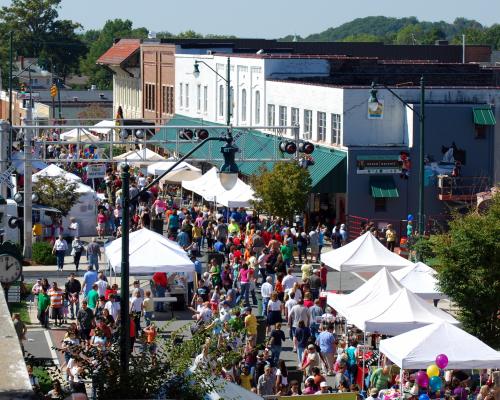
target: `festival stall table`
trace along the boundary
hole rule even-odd
[[[452,369],[500,368],[500,353],[490,347],[474,336],[447,322],[443,321],[418,328],[380,342],[380,351],[386,355],[391,361],[403,369],[425,369],[428,365],[433,364],[437,354],[446,354],[448,361],[447,368]]]
[[[411,266],[406,267],[393,272],[392,275],[404,286],[422,298],[436,300],[448,297],[441,292],[440,292],[437,285],[436,272],[434,269],[421,262],[419,262]]]
[[[163,236],[147,229],[140,229],[130,234],[129,239],[129,271],[131,276],[151,276],[156,272],[194,274],[195,269],[193,263],[190,259],[185,251],[175,242],[166,238]],[[109,265],[115,273],[121,273],[121,255],[122,251],[121,240],[117,239],[105,246],[105,252]],[[183,295],[185,300],[187,296],[187,285],[185,286]],[[174,289],[169,293],[175,297]]]

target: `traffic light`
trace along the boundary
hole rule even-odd
[[[204,140],[208,138],[209,136],[209,132],[205,129],[201,129],[196,131],[197,138],[200,140]]]
[[[57,96],[58,92],[57,86],[55,84],[51,86],[50,91],[51,97],[53,97],[53,98]]]
[[[26,91],[26,85],[25,83],[21,83],[20,87],[20,91],[23,93],[27,92]]]
[[[309,142],[305,141],[307,142],[301,142],[299,145],[299,152],[307,154],[312,154],[315,148],[313,144]]]
[[[297,147],[295,143],[290,141],[281,141],[279,145],[279,149],[283,152],[287,153],[288,154],[295,154],[297,150]]]
[[[190,140],[192,139],[194,135],[192,130],[188,129],[181,129],[179,133],[179,138],[181,139]]]

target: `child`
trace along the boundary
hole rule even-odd
[[[143,301],[144,319],[145,317],[146,326],[152,325],[151,324],[151,320],[153,316],[154,307],[154,303],[152,298],[151,297],[151,291],[146,289],[145,294],[145,298]]]
[[[67,324],[68,315],[69,311],[69,303],[68,298],[64,298],[63,303],[63,308],[64,324]]]
[[[156,327],[153,322],[143,330],[146,337],[145,338],[145,346],[150,353],[151,355],[152,361],[152,365],[155,366],[156,364],[156,351],[157,349],[155,341],[157,333],[157,331]]]

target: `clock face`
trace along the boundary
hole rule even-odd
[[[7,254],[0,254],[0,283],[9,283],[13,282],[19,278],[22,272],[22,266],[19,260],[15,257],[11,255]]]

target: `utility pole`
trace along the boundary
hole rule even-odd
[[[13,124],[13,110],[12,112],[13,104],[13,61],[13,33],[14,32],[10,31],[9,38],[9,107],[8,118],[10,125],[8,140],[7,158],[10,162],[11,158],[13,136],[12,126]]]
[[[230,127],[230,122],[232,110],[231,85],[230,87],[230,75],[231,71],[230,64],[230,57],[227,57],[227,77],[226,81],[227,95],[227,108],[226,125]]]
[[[425,183],[425,170],[424,166],[425,160],[425,125],[425,85],[424,78],[422,75],[420,82],[420,102],[419,123],[420,127],[419,142],[419,190],[418,215],[418,232],[420,236],[424,235],[425,229],[424,201]]]
[[[31,146],[32,132],[32,128],[26,129],[25,127],[24,132],[24,199],[23,197],[24,205],[23,214],[24,226],[23,239],[24,237],[23,254],[26,259],[30,259],[32,254],[32,150]],[[31,71],[31,67],[28,68],[29,80],[29,104],[27,108],[27,113],[26,124],[30,126],[33,125],[32,104],[32,92]]]

